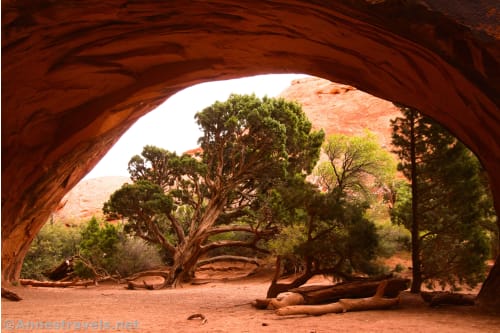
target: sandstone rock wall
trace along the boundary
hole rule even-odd
[[[286,99],[299,102],[315,128],[322,128],[327,135],[337,133],[349,135],[362,135],[366,129],[372,132],[376,135],[381,146],[389,150],[391,145],[391,133],[390,120],[401,115],[399,109],[391,102],[376,97],[349,85],[335,83],[318,77],[309,77],[293,81],[289,87],[279,95]]]

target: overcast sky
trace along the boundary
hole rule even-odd
[[[197,147],[197,141],[200,136],[200,132],[194,120],[195,113],[212,104],[217,100],[225,101],[231,93],[246,94],[254,93],[261,98],[265,95],[273,97],[278,95],[291,84],[292,80],[306,76],[301,74],[288,74],[286,75],[262,75],[238,79],[205,83],[196,85],[181,91],[169,98],[166,102],[137,121],[121,138],[108,153],[85,178],[86,179],[104,176],[128,176],[127,167],[128,162],[133,155],[140,154],[144,145],[154,145],[181,154],[186,151]]]

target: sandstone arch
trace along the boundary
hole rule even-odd
[[[177,91],[199,82],[265,73],[301,72],[356,86],[377,96],[416,107],[445,125],[477,154],[491,175],[497,211],[500,211],[500,149],[499,4],[494,0],[462,0],[459,4],[438,0],[406,1],[402,0],[276,1],[223,0],[203,1],[129,1],[125,0],[51,1],[5,0],[2,6],[2,281],[11,281],[18,278],[22,260],[30,242],[64,194],[86,174],[134,121]],[[492,297],[500,293],[500,264],[498,260],[481,293],[482,303],[499,305],[500,300]]]

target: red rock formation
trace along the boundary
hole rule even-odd
[[[55,221],[69,224],[73,224],[90,219],[93,216],[102,218],[103,214],[102,210],[104,202],[108,200],[111,194],[118,189],[125,183],[131,183],[129,177],[117,176],[108,176],[82,180],[70,191],[64,196],[59,207],[53,212],[52,217]]]
[[[30,242],[62,198],[98,161],[133,122],[177,91],[199,82],[265,73],[305,73],[352,85],[377,96],[415,107],[444,124],[478,155],[491,176],[497,210],[500,211],[500,116],[499,43],[495,36],[498,29],[498,0],[464,0],[459,3],[441,0],[400,1],[392,0],[307,1],[303,0],[261,1],[240,0],[186,1],[136,1],[118,0],[50,1],[4,0],[2,7],[2,281],[18,279],[22,261]],[[500,294],[500,262],[496,262],[479,298],[483,303],[500,304],[493,296]]]
[[[279,95],[285,99],[299,102],[315,128],[322,128],[326,134],[340,133],[350,135],[362,135],[366,128],[376,134],[380,144],[384,147],[389,148],[391,144],[391,133],[390,120],[401,115],[399,109],[391,102],[376,97],[359,90],[352,86],[331,82],[327,80],[315,77],[293,80],[291,86]]]

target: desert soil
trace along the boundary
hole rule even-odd
[[[316,317],[306,316],[279,317],[271,310],[256,310],[249,303],[256,298],[264,298],[270,281],[270,274],[257,274],[252,277],[240,279],[220,279],[235,273],[223,272],[217,276],[211,275],[208,283],[196,285],[185,285],[179,289],[147,290],[126,290],[123,285],[108,283],[97,286],[68,288],[14,287],[10,288],[24,298],[20,303],[2,299],[2,332],[222,332],[318,332],[437,332],[441,333],[500,332],[500,316],[486,313],[476,306],[445,306],[430,309],[418,296],[403,292],[400,305],[396,309],[387,310],[330,314]],[[189,315],[202,314],[206,319],[206,323],[199,319],[188,320]],[[317,279],[309,283],[324,283],[324,280]]]

